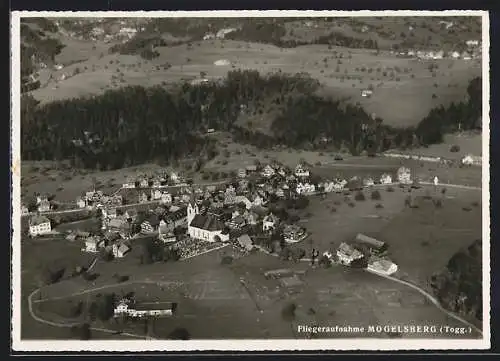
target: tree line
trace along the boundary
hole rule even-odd
[[[53,102],[41,105],[30,96],[24,95],[21,102],[22,156],[24,160],[71,160],[73,166],[96,169],[115,169],[153,161],[164,163],[187,158],[197,159],[197,164],[218,155],[215,140],[203,134],[210,128],[231,132],[238,141],[252,143],[264,148],[280,144],[292,147],[317,148],[328,144],[337,148],[343,147],[355,154],[365,151],[375,152],[398,147],[408,147],[439,142],[445,133],[459,128],[463,130],[476,128],[481,109],[481,80],[477,77],[468,87],[469,101],[435,109],[414,128],[396,128],[385,125],[381,118],[373,118],[359,106],[336,100],[325,99],[314,93],[319,87],[318,81],[304,74],[273,73],[264,76],[253,70],[230,71],[223,81],[194,85],[183,83],[168,90],[159,86],[148,88],[133,86],[108,91],[101,95]],[[269,117],[270,131],[266,133],[234,123],[243,116]]]

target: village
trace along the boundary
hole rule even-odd
[[[396,174],[385,173],[375,179],[354,177],[350,179],[319,180],[311,173],[306,165],[298,164],[293,170],[277,163],[258,167],[254,165],[239,169],[233,182],[205,187],[189,185],[176,173],[128,180],[114,195],[105,195],[102,191],[93,189],[75,201],[74,209],[86,211],[84,217],[94,214],[99,215],[100,231],[92,232],[86,229],[74,229],[60,234],[53,228],[51,202],[44,196],[37,197],[35,214],[30,214],[28,208],[23,205],[23,214],[29,218],[29,236],[34,237],[64,237],[70,242],[82,242],[82,252],[97,253],[116,259],[126,257],[134,246],[134,241],[143,237],[150,237],[164,249],[168,249],[174,259],[187,259],[230,245],[244,252],[258,250],[279,256],[286,249],[287,257],[306,260],[312,264],[335,262],[342,265],[365,268],[371,271],[389,275],[397,271],[397,266],[383,255],[387,245],[383,242],[361,234],[349,243],[343,242],[338,249],[312,250],[310,255],[301,248],[296,247],[288,251],[289,246],[300,243],[308,237],[308,230],[299,223],[297,217],[282,216],[282,210],[274,206],[280,202],[299,209],[307,207],[309,196],[321,196],[333,192],[347,195],[363,189],[398,184],[410,187],[414,182],[409,168],[401,167]],[[122,194],[126,194],[130,204],[125,204]],[[136,199],[130,198],[133,193]]]

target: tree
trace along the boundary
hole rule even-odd
[[[289,304],[285,305],[282,310],[281,314],[284,321],[291,322],[295,320],[296,315],[296,311],[297,307],[294,302]]]
[[[97,317],[102,321],[106,321],[110,319],[113,315],[114,313],[114,309],[115,295],[113,294],[107,294],[102,297],[99,298],[97,305]]]
[[[378,190],[374,190],[371,194],[371,199],[374,200],[379,200],[381,199],[381,195],[379,191]]]
[[[71,328],[71,332],[72,336],[81,340],[90,340],[91,338],[91,329],[89,324],[87,323],[83,323],[83,324],[74,326]]]

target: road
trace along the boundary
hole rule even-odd
[[[475,330],[477,332],[482,336],[482,331],[477,327],[471,323],[457,315],[443,308],[437,299],[427,292],[421,288],[409,282],[387,275],[381,274],[367,270],[369,272],[380,277],[384,278],[411,288],[417,291],[429,300],[437,308],[448,316]]]

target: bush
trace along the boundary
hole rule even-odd
[[[452,145],[450,148],[450,152],[454,152],[455,153],[460,151],[460,147],[457,145]]]
[[[337,210],[335,207],[332,207],[330,211],[332,212],[330,213],[334,213],[338,211]]]
[[[375,206],[376,209],[380,209],[384,208],[382,204],[379,203],[378,202]]]
[[[327,268],[331,267],[331,262],[329,258],[326,256],[324,255],[319,258],[318,263],[321,267]]]
[[[227,265],[232,264],[233,260],[233,257],[231,256],[224,256],[221,260],[221,264],[223,265]]]
[[[389,192],[394,192],[394,188],[390,186],[386,188],[386,191]]]
[[[363,192],[359,191],[355,196],[355,200],[358,201],[365,201],[365,196]]]
[[[349,207],[354,208],[355,207],[355,203],[354,202],[350,202],[348,203]]]
[[[374,190],[371,194],[371,199],[374,200],[379,200],[381,199],[381,195],[379,191],[378,190]]]

